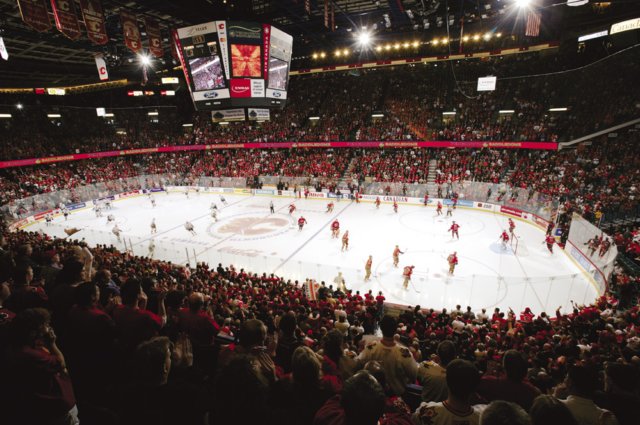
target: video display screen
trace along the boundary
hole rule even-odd
[[[272,89],[286,90],[287,83],[288,79],[288,64],[286,61],[271,57],[269,61],[268,87]]]
[[[221,64],[219,56],[215,55],[213,56],[199,58],[189,59],[189,65],[191,72],[195,90],[197,91],[206,90],[210,90],[225,87],[225,83]]]
[[[236,44],[231,44],[231,52],[232,76],[235,77],[248,77],[261,78],[261,59],[260,46]]]

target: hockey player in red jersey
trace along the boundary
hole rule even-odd
[[[398,211],[398,205],[396,201],[394,199],[393,208],[395,213],[399,212]]]
[[[403,270],[403,276],[404,280],[403,283],[403,287],[404,289],[408,289],[408,284],[411,278],[415,266],[411,265],[413,266],[405,266]]]
[[[508,220],[509,228],[509,232],[512,237],[513,237],[515,228],[516,226],[514,222],[510,217]]]
[[[547,235],[544,242],[542,243],[546,243],[547,248],[551,254],[552,252],[553,254],[553,246],[555,242],[555,238],[551,235]]]
[[[332,238],[338,238],[340,226],[338,220],[334,220],[332,224],[331,223]]]
[[[440,201],[438,201],[437,206],[437,215],[442,215],[442,205]]]
[[[341,251],[343,251],[348,250],[349,242],[349,232],[348,230],[343,234],[342,239],[342,246]]]
[[[426,194],[425,194],[423,203],[425,207],[428,205],[429,197],[428,193]]]
[[[327,207],[326,212],[328,213],[332,212],[334,208],[334,204],[333,202],[329,202],[327,205]]]
[[[379,197],[376,197],[375,203],[376,207],[376,209],[379,209],[381,202]]]
[[[291,203],[289,206],[289,214],[292,215],[295,210],[296,210],[296,208],[295,204]]]
[[[452,240],[454,236],[458,239],[459,239],[459,236],[458,231],[460,227],[454,220],[449,230],[452,234]]]
[[[447,261],[449,266],[449,274],[453,276],[456,265],[457,267],[458,261],[457,252],[454,252],[447,257]]]
[[[298,218],[298,223],[299,231],[301,231],[306,223],[307,223],[307,220],[302,216],[300,216],[299,220]]]
[[[393,259],[393,263],[394,267],[398,268],[399,259],[399,255],[401,254],[405,254],[399,249],[398,245],[396,245],[392,255]]]
[[[508,241],[509,243],[510,238],[506,230],[503,230],[502,234],[501,234],[499,239],[501,240],[503,250],[506,250],[507,246]]]

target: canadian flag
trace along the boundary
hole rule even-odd
[[[98,71],[99,77],[101,81],[104,81],[109,79],[106,63],[102,54],[96,54],[95,57],[96,66]]]

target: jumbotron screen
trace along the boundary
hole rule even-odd
[[[283,108],[286,101],[293,42],[293,37],[270,25],[236,21],[214,21],[175,30],[173,35],[177,51],[196,110],[217,110],[233,108]]]

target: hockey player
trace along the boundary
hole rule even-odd
[[[342,274],[342,272],[338,272],[338,274],[334,279],[334,283],[336,284],[336,288],[340,291],[346,294],[347,290],[346,286],[345,285],[345,280]]]
[[[330,213],[333,212],[334,207],[334,203],[333,202],[329,202],[327,205],[326,213]]]
[[[157,226],[155,220],[155,218],[152,218],[152,221],[150,226],[151,228],[151,232],[152,234],[157,233]]]
[[[184,193],[187,199],[188,197],[189,199],[189,189],[187,186],[184,191]]]
[[[215,223],[216,221],[217,223],[217,209],[212,209],[211,212],[211,216]]]
[[[337,219],[336,219],[332,222],[331,226],[332,238],[337,238],[339,237],[339,233],[340,227],[339,223]]]
[[[365,269],[365,276],[364,280],[367,281],[370,279],[372,266],[372,255],[369,255],[367,262],[366,260]]]
[[[442,215],[442,203],[439,201],[438,201],[436,210],[437,214],[438,215]]]
[[[149,198],[153,209],[154,208],[156,207],[156,201],[154,196],[152,195],[151,194],[150,198]]]
[[[503,230],[503,231],[499,238],[501,241],[503,251],[504,250],[506,250],[507,246],[508,241],[509,243],[510,238],[506,230]]]
[[[514,231],[516,227],[515,223],[514,222],[511,218],[508,219],[509,229],[509,233],[511,236],[512,238],[514,235]]]
[[[120,237],[121,233],[121,229],[119,228],[117,224],[113,227],[112,232],[115,236],[116,235],[118,242],[121,242],[121,238]]]
[[[289,213],[291,216],[296,209],[296,207],[294,203],[291,203],[289,206]]]
[[[458,231],[460,227],[454,220],[449,230],[452,234],[452,240],[454,236],[459,240],[459,236]]]
[[[416,266],[410,265],[412,266],[405,266],[403,270],[403,276],[404,280],[403,283],[403,287],[405,290],[408,289],[408,285],[410,280],[411,280],[411,276],[415,267]]]
[[[453,210],[454,208],[453,204],[449,204],[448,206],[447,204],[447,211],[446,216],[448,217],[452,217]]]
[[[105,202],[105,209],[110,210],[112,209],[112,201],[108,199]]]
[[[600,240],[597,235],[596,236],[585,243],[585,245],[588,245],[589,255],[589,256],[593,256],[598,248],[600,244]]]
[[[457,267],[458,261],[457,252],[454,252],[447,257],[447,261],[449,266],[449,274],[453,276],[456,265]]]
[[[302,231],[304,226],[307,222],[307,221],[303,216],[299,216],[301,217],[298,220],[298,225],[299,231]]]
[[[102,209],[100,205],[96,203],[94,207],[94,212],[95,210],[96,217],[102,217]]]
[[[379,197],[376,197],[375,203],[376,207],[376,209],[379,209],[381,202]]]
[[[554,226],[554,225],[552,222],[548,224],[546,231],[546,235],[548,236],[552,235],[553,230]]]
[[[115,218],[113,214],[109,214],[107,217],[107,225],[108,225],[113,222],[115,222]]]
[[[187,231],[193,235],[191,236],[196,236],[196,233],[194,229],[194,225],[191,222],[187,221],[184,226]]]
[[[53,220],[53,216],[50,214],[46,214],[45,217],[46,226],[51,226]]]
[[[155,250],[155,244],[153,239],[150,239],[149,245],[148,248],[148,256],[149,258],[153,258]]]
[[[547,248],[549,251],[549,252],[553,254],[553,246],[555,242],[555,238],[552,235],[548,234],[543,242],[544,243],[546,243]]]
[[[216,203],[214,202],[212,202],[210,206],[210,210],[217,210],[218,208]]]
[[[428,205],[429,197],[428,193],[426,193],[424,197],[423,203],[425,207]]]
[[[308,199],[309,194],[309,190],[306,186],[304,190],[304,195],[305,199]]]
[[[354,195],[355,202],[358,204],[360,203],[360,200],[361,196],[359,192],[357,190]]]
[[[220,201],[224,204],[223,205],[227,206],[228,205],[226,200],[224,196],[222,195],[218,196],[220,197]]]
[[[348,230],[343,234],[342,239],[342,246],[341,251],[343,252],[346,250],[348,250],[349,240],[349,232]]]
[[[399,255],[405,253],[400,250],[398,245],[396,245],[392,255],[393,259],[393,263],[394,267],[398,268],[399,259]]]
[[[599,257],[603,258],[608,251],[611,245],[611,241],[607,238],[603,237],[601,242],[600,245],[599,253]]]
[[[272,214],[275,213],[275,209],[274,206],[273,201],[270,201],[270,206],[269,204],[270,209],[270,213]]]
[[[394,212],[394,213],[398,213],[398,205],[396,201],[394,200],[393,206]]]
[[[68,219],[69,214],[69,210],[65,207],[62,208],[62,213],[65,219],[66,222]]]

